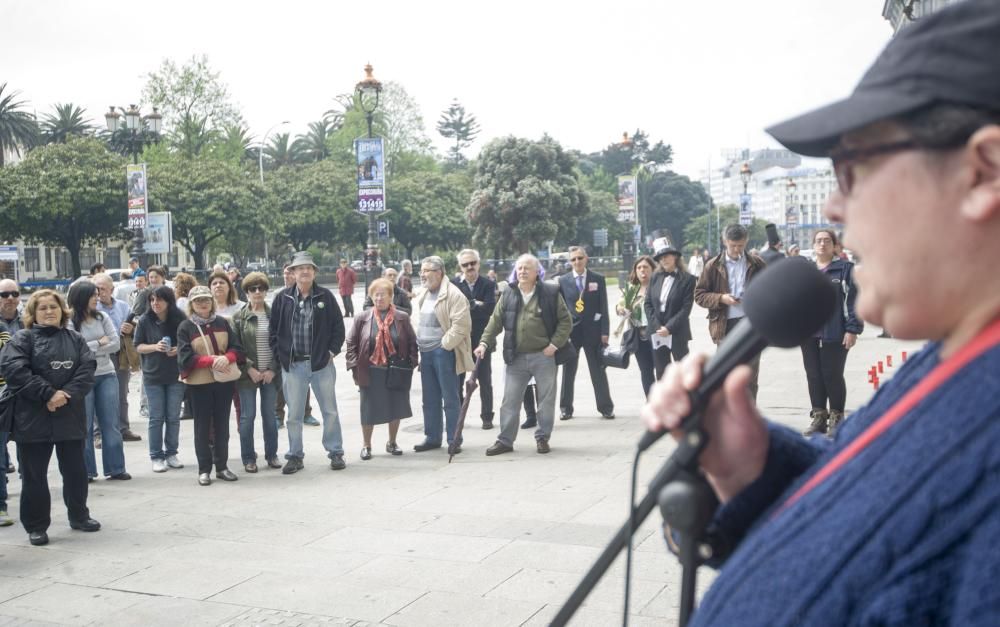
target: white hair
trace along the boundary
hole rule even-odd
[[[464,256],[472,256],[477,263],[481,261],[480,255],[477,250],[473,249],[463,249],[458,253],[457,258],[461,259],[460,258]]]

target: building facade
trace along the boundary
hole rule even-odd
[[[897,33],[908,24],[959,0],[885,0],[882,11],[882,15],[892,26],[894,33]]]

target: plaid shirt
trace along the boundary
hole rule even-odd
[[[291,294],[296,299],[297,305],[292,316],[292,356],[307,356],[311,354],[311,350],[313,330],[313,294],[305,298],[301,298],[297,286],[293,286]]]

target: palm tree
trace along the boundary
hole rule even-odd
[[[298,146],[297,150],[301,151],[303,158],[309,161],[320,161],[330,156],[331,154],[327,141],[332,133],[336,130],[327,117],[323,119],[309,124],[309,131],[304,135],[300,135],[294,142],[293,147]]]
[[[221,134],[221,141],[232,154],[239,154],[241,161],[256,161],[258,158],[258,150],[254,144],[254,138],[250,133],[248,127],[242,124],[231,124],[224,127]]]
[[[280,133],[274,135],[269,145],[264,148],[264,154],[271,168],[276,168],[287,165],[303,162],[303,155],[301,146],[296,144],[296,142],[290,142],[290,133]]]
[[[25,103],[21,101],[15,100],[19,92],[3,94],[8,84],[4,82],[0,87],[0,167],[4,167],[4,156],[8,150],[20,155],[22,148],[29,148],[35,143],[38,133],[37,123],[32,115],[22,110]]]
[[[45,144],[60,143],[65,143],[70,136],[88,136],[95,130],[94,126],[85,119],[85,109],[70,103],[56,104],[54,108],[55,113],[46,115],[41,124],[41,139]]]
[[[186,112],[181,119],[177,127],[170,135],[171,145],[184,156],[191,158],[198,156],[218,138],[220,132],[208,127],[208,116],[198,117]]]

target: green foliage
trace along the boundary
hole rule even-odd
[[[608,173],[615,176],[622,174],[630,174],[641,168],[652,170],[660,169],[672,163],[672,147],[660,141],[651,146],[647,134],[638,128],[627,142],[616,142],[611,144],[598,154],[591,155],[591,159]]]
[[[717,251],[721,248],[719,243],[721,239],[716,228],[716,209],[692,219],[686,227],[684,233],[685,248],[701,248],[707,246],[713,251]],[[755,219],[749,227],[748,247],[758,247],[767,241],[765,226],[767,221],[760,219]],[[726,225],[739,223],[739,208],[735,205],[723,205],[717,208],[721,218],[720,223],[721,229],[724,233]],[[711,233],[713,242],[709,242],[709,228]]]
[[[538,249],[549,240],[563,241],[576,236],[578,220],[589,212],[589,199],[581,185],[575,157],[564,150],[559,143],[547,136],[537,141],[508,136],[491,141],[480,153],[475,176],[475,188],[467,208],[471,223],[475,229],[474,240],[480,246],[502,254],[517,254]]]
[[[656,173],[651,176],[640,175],[638,188],[639,198],[639,212],[644,234],[650,234],[656,231],[667,231],[677,246],[684,246],[686,242],[685,230],[691,221],[700,216],[704,216],[712,205],[711,199],[700,183],[691,181],[688,177],[670,171]],[[696,240],[698,246],[703,245],[705,239]]]
[[[471,181],[468,176],[458,172],[445,174],[437,171],[416,170],[401,174],[390,181],[387,200],[390,211],[386,216],[390,223],[390,233],[405,249],[407,257],[412,259],[417,248],[426,253],[435,248],[456,248],[467,245],[471,231],[465,213],[471,190]]]
[[[460,151],[470,145],[480,132],[480,128],[475,116],[466,114],[465,108],[455,99],[441,115],[437,125],[437,130],[443,137],[454,140],[454,144],[449,150],[449,160],[454,167],[461,167],[467,161]]]
[[[336,127],[327,118],[309,124],[309,131],[305,134],[297,137],[293,145],[305,161],[319,161],[330,157],[332,153],[327,143],[328,139]]]
[[[170,129],[181,125],[185,119],[203,121],[208,129],[218,129],[241,122],[240,112],[231,101],[227,86],[220,78],[220,74],[211,70],[207,56],[199,57],[193,56],[181,68],[172,60],[164,58],[158,70],[149,73],[142,94],[143,100],[159,110],[163,117],[164,129]]]
[[[70,136],[65,142],[40,147],[31,151],[20,164],[0,170],[2,197],[0,205],[0,221],[4,226],[6,239],[22,238],[29,242],[37,242],[52,246],[63,246],[69,251],[74,277],[81,273],[79,255],[83,243],[124,236],[127,211],[125,161],[107,150],[102,142],[96,138]]]
[[[65,143],[70,136],[87,136],[94,133],[95,127],[86,120],[85,109],[70,103],[64,104],[55,104],[54,113],[48,114],[44,117],[40,126],[42,141],[47,144],[56,143]]]
[[[169,134],[169,141],[171,148],[185,158],[192,159],[202,156],[222,136],[219,132],[209,126],[208,116],[197,117],[189,114],[184,114],[177,125]]]
[[[264,163],[267,168],[272,169],[302,163],[306,161],[302,145],[295,141],[291,141],[290,137],[290,133],[278,133],[273,136],[269,144],[264,149]]]
[[[37,140],[39,130],[34,118],[27,112],[23,110],[26,104],[24,101],[16,100],[20,92],[11,92],[7,90],[7,83],[2,83],[0,87],[0,169],[4,166],[5,152],[11,151],[18,155],[22,155],[22,149],[27,149],[34,145]]]
[[[258,150],[253,144],[254,139],[250,132],[248,127],[242,124],[231,124],[224,127],[218,135],[216,143],[212,146],[211,153],[214,157],[230,161],[256,164],[258,160]]]
[[[632,237],[631,226],[617,221],[618,206],[617,201],[613,194],[603,190],[597,191],[586,190],[589,200],[590,212],[578,220],[578,227],[573,237],[564,241],[557,240],[556,244],[561,248],[571,245],[584,245],[589,250],[594,251],[593,240],[594,230],[604,228],[608,229],[609,248],[615,240],[622,242]]]
[[[249,237],[262,228],[262,192],[255,172],[245,171],[238,164],[207,158],[186,158],[178,154],[173,154],[149,172],[149,193],[152,210],[172,212],[174,239],[182,244],[195,257],[196,269],[205,268],[205,254],[208,247],[225,235],[230,238]]]

